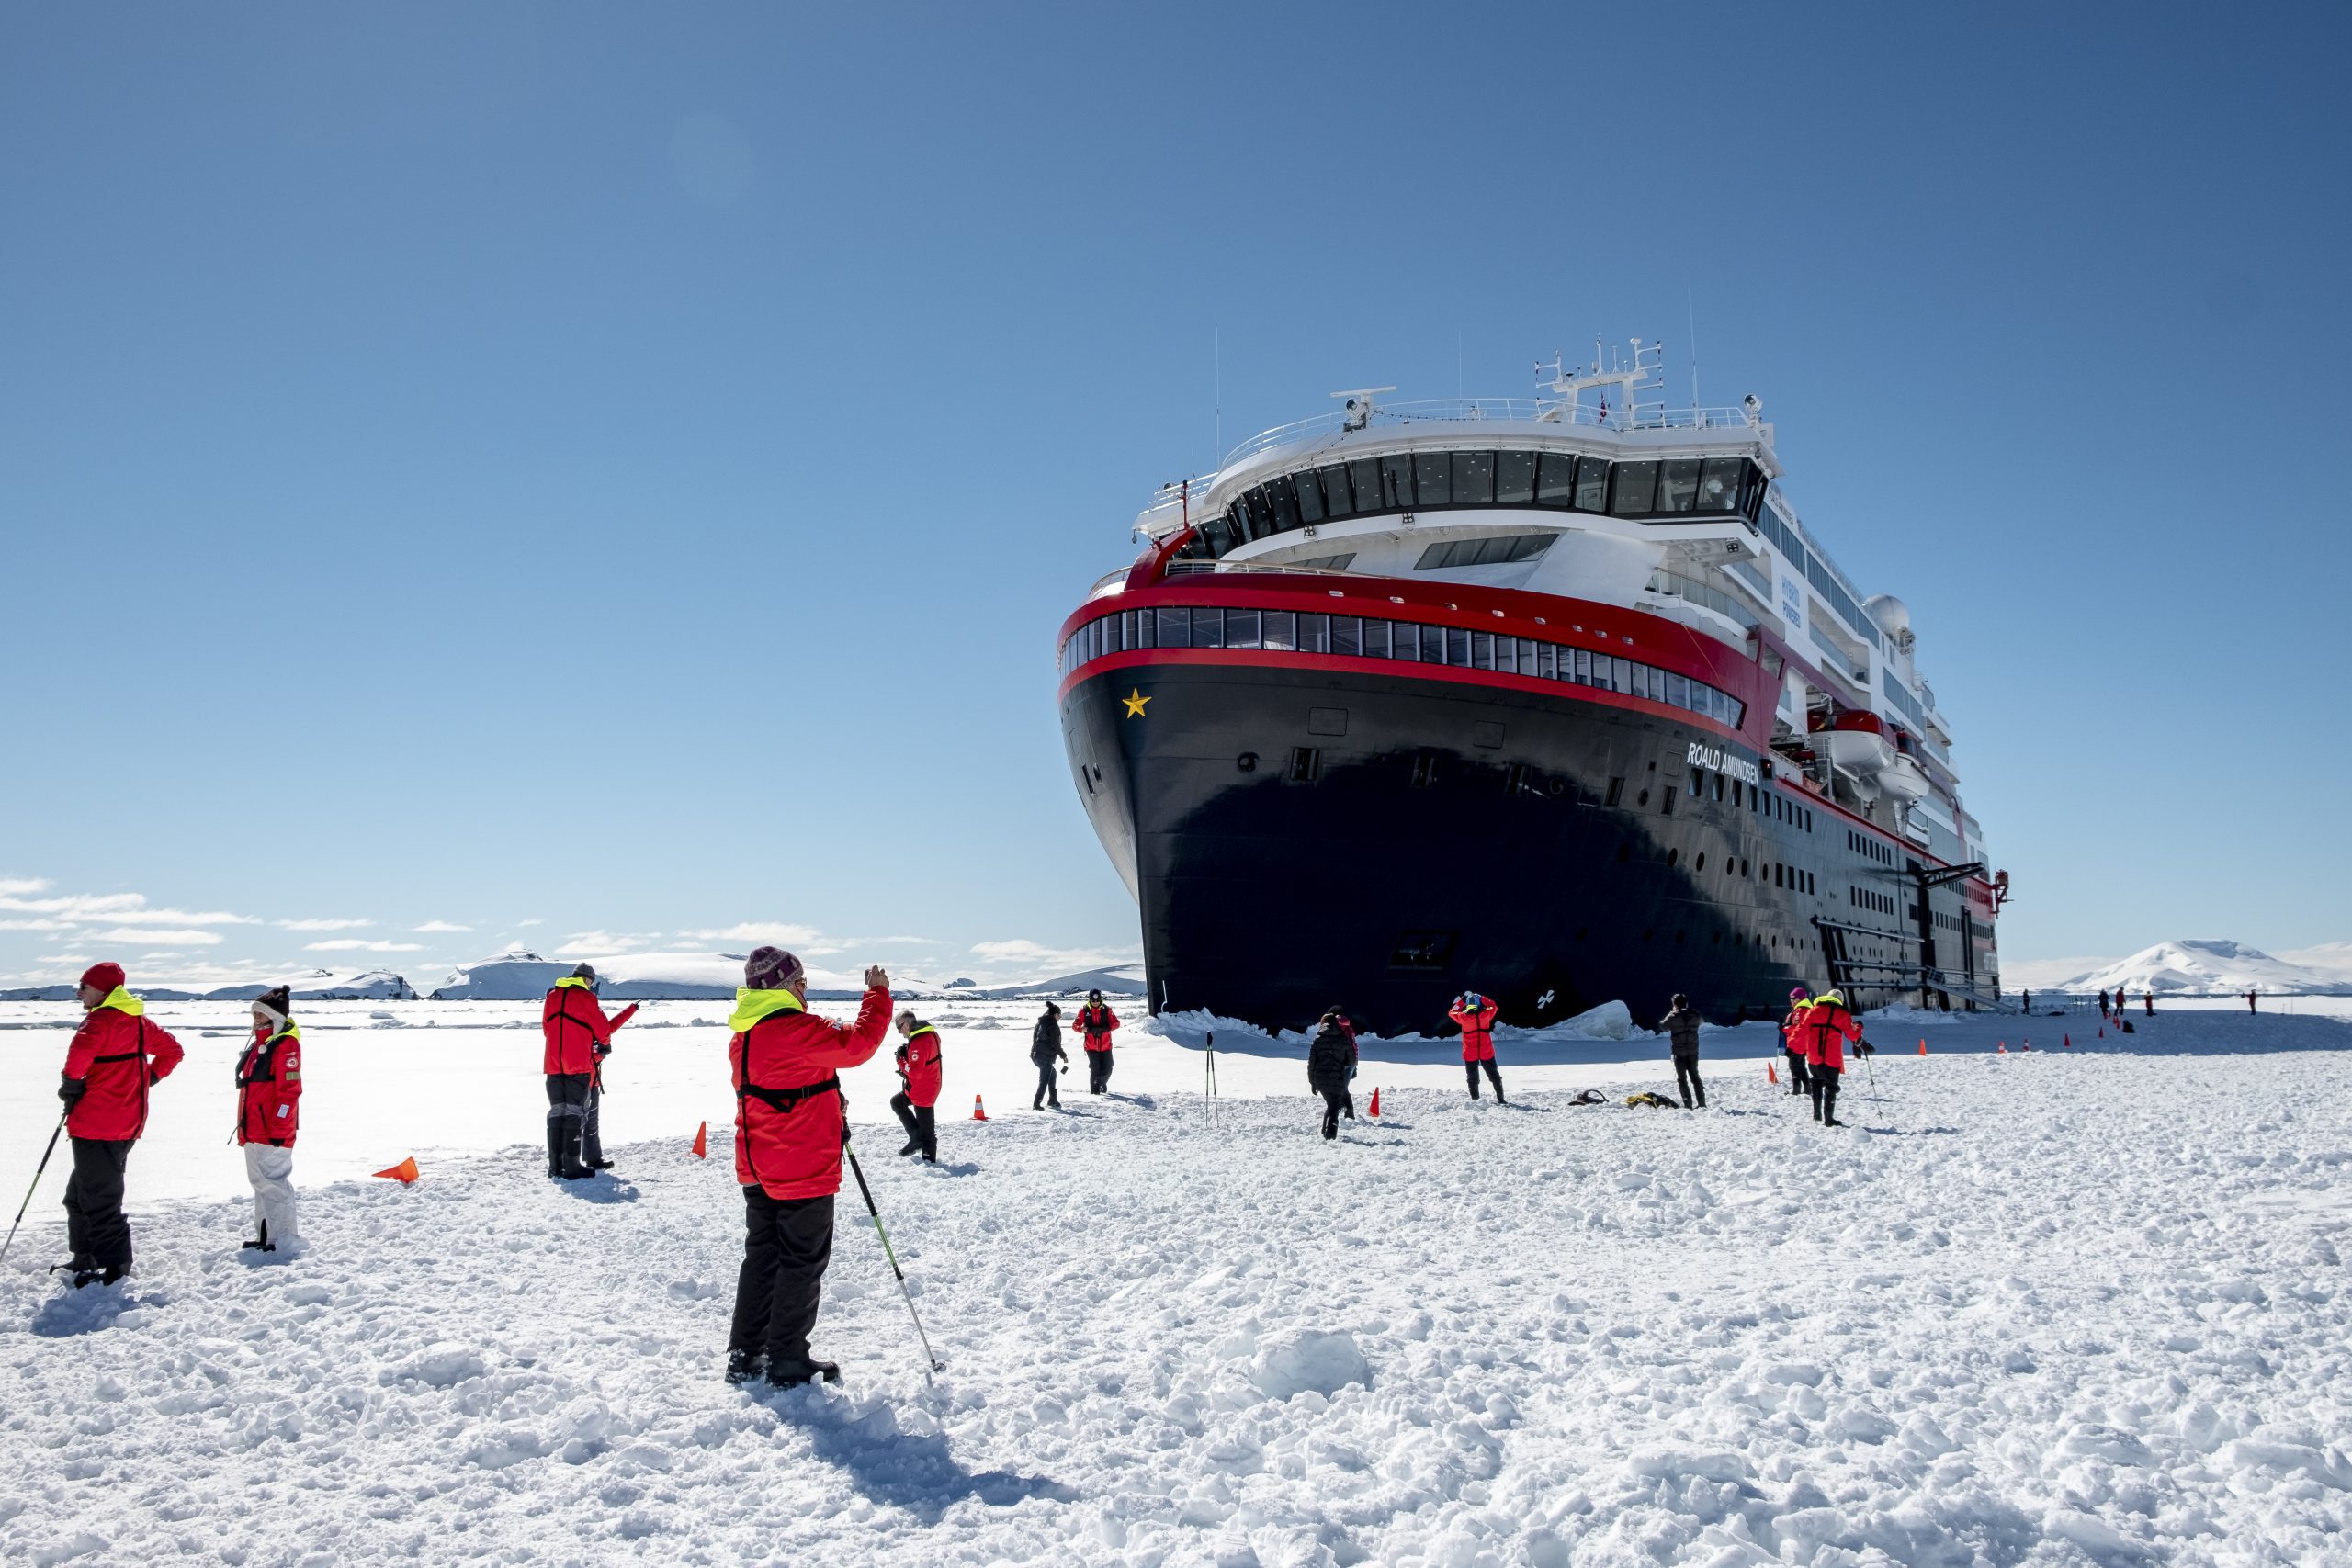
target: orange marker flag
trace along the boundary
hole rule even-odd
[[[707,1124],[706,1120],[699,1126],[692,1146],[692,1152],[697,1157],[707,1158]]]
[[[1380,1115],[1379,1105],[1380,1089],[1375,1086],[1371,1098],[1368,1110],[1368,1115],[1372,1118],[1376,1118]]]
[[[374,1177],[396,1179],[404,1185],[415,1183],[419,1179],[420,1173],[413,1156],[409,1156],[392,1167],[372,1173]]]

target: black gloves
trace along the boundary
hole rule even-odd
[[[60,1099],[70,1111],[86,1092],[86,1080],[62,1077],[58,1093]]]

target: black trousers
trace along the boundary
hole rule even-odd
[[[601,1121],[600,1116],[602,1094],[601,1082],[592,1075],[582,1117],[582,1150],[583,1162],[593,1165],[602,1162],[604,1156],[601,1142]]]
[[[1792,1096],[1808,1093],[1809,1069],[1805,1057],[1798,1051],[1792,1049],[1785,1052],[1789,1070]]]
[[[1704,1108],[1706,1103],[1704,1086],[1700,1077],[1697,1057],[1675,1055],[1673,1061],[1680,1100],[1685,1108],[1692,1108],[1695,1095],[1696,1108]]]
[[[1325,1115],[1322,1126],[1322,1136],[1327,1139],[1336,1139],[1339,1121],[1343,1110],[1351,1120],[1353,1116],[1351,1091],[1343,1086],[1339,1088],[1323,1088],[1319,1091],[1325,1100]]]
[[[1834,1119],[1841,1072],[1825,1066],[1815,1066],[1812,1072],[1809,1085],[1816,1120]]]
[[[72,1137],[74,1166],[62,1200],[67,1214],[69,1245],[74,1258],[103,1269],[128,1269],[132,1262],[131,1233],[122,1210],[128,1158],[134,1140],[100,1140]]]
[[[936,1162],[937,1145],[934,1108],[931,1106],[914,1106],[908,1092],[903,1090],[891,1098],[890,1104],[905,1130],[910,1140],[916,1144],[923,1160]]]
[[[1090,1092],[1098,1094],[1105,1091],[1112,1075],[1113,1064],[1113,1052],[1107,1049],[1100,1051],[1086,1051],[1090,1072]]]
[[[1038,1064],[1039,1080],[1033,1100],[1033,1109],[1044,1109],[1047,1104],[1059,1109],[1056,1063],[1051,1060]]]
[[[744,1188],[747,1230],[729,1341],[730,1352],[765,1353],[772,1366],[809,1359],[808,1336],[815,1324],[833,1235],[834,1195],[777,1200],[755,1184]]]
[[[1487,1078],[1492,1084],[1498,1103],[1505,1102],[1505,1097],[1497,1062],[1490,1058],[1484,1061],[1464,1064],[1469,1095],[1475,1100],[1480,1097],[1479,1073],[1482,1066]]]

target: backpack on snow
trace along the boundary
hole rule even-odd
[[[1679,1102],[1668,1099],[1657,1093],[1645,1091],[1626,1098],[1624,1103],[1629,1107],[1647,1106],[1672,1109],[1680,1109]]]
[[[1596,1089],[1588,1089],[1577,1093],[1569,1103],[1573,1105],[1596,1105],[1608,1103],[1608,1097],[1603,1093]]]

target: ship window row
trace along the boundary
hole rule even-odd
[[[1762,506],[1754,519],[1760,530],[1779,549],[1796,572],[1819,592],[1841,619],[1872,649],[1881,646],[1880,629],[1864,613],[1835,576],[1825,560],[1808,548],[1794,528],[1786,523],[1774,506]]]
[[[1064,677],[1102,657],[1150,649],[1253,649],[1445,665],[1577,684],[1664,703],[1738,728],[1746,704],[1702,681],[1617,656],[1489,631],[1339,615],[1201,606],[1164,606],[1116,612],[1084,624],[1061,646],[1059,667]]]
[[[1335,463],[1276,478],[1246,491],[1220,515],[1208,519],[1180,554],[1191,558],[1219,558],[1240,545],[1323,523],[1385,514],[1510,506],[1587,513],[1637,519],[1736,518],[1755,525],[1768,485],[1762,471],[1752,460],[1739,457],[1618,460],[1564,452],[1515,450],[1423,451]]]
[[[1895,900],[1873,890],[1849,886],[1849,905],[1892,918],[1899,913]]]

